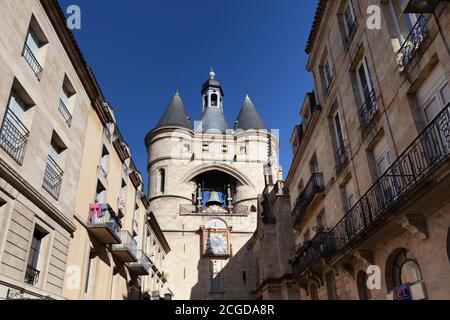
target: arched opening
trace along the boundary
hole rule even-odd
[[[422,281],[423,279],[419,264],[415,258],[407,249],[398,249],[393,252],[389,257],[387,262],[386,271],[386,284],[389,292],[395,288],[399,287],[403,285],[412,285]]]
[[[166,173],[165,169],[160,169],[159,172],[159,190],[161,194],[165,193],[166,174]]]
[[[236,192],[237,182],[235,178],[221,171],[215,170],[202,173],[193,179],[197,186],[196,198],[200,202],[196,204],[201,208],[202,211],[214,211],[218,213],[223,211],[224,213],[233,206],[234,199],[236,199]]]
[[[217,107],[218,105],[218,95],[216,94],[212,94],[211,97],[211,106]]]
[[[250,209],[251,212],[253,213],[257,212],[257,209],[255,205],[252,205]]]
[[[204,97],[204,108],[207,108],[208,106],[208,97],[206,94]]]
[[[366,272],[362,270],[358,272],[356,280],[359,297],[360,300],[371,300],[372,298],[371,292],[367,285],[367,283],[368,277]]]

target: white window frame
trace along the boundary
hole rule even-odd
[[[341,117],[339,112],[337,111],[336,111],[333,116],[333,125],[335,138],[337,145],[338,149],[339,149],[345,145],[345,135],[343,129]],[[337,121],[339,121],[340,131],[341,132],[339,135],[339,131],[337,125]],[[340,140],[340,135],[342,139],[342,141],[340,141]]]
[[[350,36],[351,31],[353,30],[349,29],[352,27],[356,20],[356,16],[353,5],[352,0],[348,0],[342,15],[343,22],[347,37]],[[353,20],[349,21],[347,19],[347,13],[348,9],[352,19]],[[348,23],[350,22],[350,26]]]
[[[361,68],[363,68],[365,79],[366,77],[367,86],[369,93],[374,92],[373,80],[372,79],[370,70],[368,64],[367,58],[365,57],[364,57],[359,64],[356,70],[357,75],[359,92],[362,99],[363,104],[371,97],[365,95],[362,81],[360,73]]]

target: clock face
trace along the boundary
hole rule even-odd
[[[207,239],[206,248],[206,252],[207,254],[220,255],[224,255],[228,254],[228,245],[226,235],[222,233],[210,233]]]

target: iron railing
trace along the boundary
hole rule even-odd
[[[297,200],[296,204],[292,212],[293,220],[294,225],[297,225],[303,217],[305,213],[307,208],[311,203],[315,197],[317,195],[324,192],[325,190],[324,182],[322,173],[313,173],[309,181]]]
[[[366,100],[361,108],[360,107],[359,113],[362,124],[362,125],[366,130],[370,125],[375,116],[377,109],[377,99],[374,89],[370,94],[366,99]]]
[[[320,245],[313,248],[306,247],[303,251],[313,251],[301,254],[308,257],[316,257],[300,262],[301,256],[297,254],[294,264],[299,264],[303,266],[294,268],[303,272],[317,262],[317,248],[320,249],[321,257],[328,257],[336,254],[344,248],[353,247],[373,230],[381,225],[397,211],[391,209],[413,189],[420,184],[429,173],[450,157],[450,103],[441,112],[400,156],[393,164],[375,183],[369,190],[325,236],[315,239]]]
[[[403,43],[400,49],[397,51],[396,56],[397,62],[400,68],[404,69],[409,63],[417,50],[426,38],[429,32],[425,16],[421,14],[418,20]]]
[[[339,148],[337,152],[338,169],[340,170],[341,169],[346,165],[349,159],[349,145],[347,145],[344,141]]]
[[[249,207],[247,206],[233,206],[231,210],[227,207],[223,207],[223,212],[215,212],[209,211],[207,207],[203,206],[199,209],[198,206],[190,204],[181,204],[179,207],[179,213],[183,215],[189,215],[193,214],[204,215],[225,214],[230,215],[239,215],[237,216],[245,215],[249,215],[250,211]]]
[[[30,48],[27,44],[25,44],[22,53],[23,58],[25,59],[34,73],[37,79],[40,81],[41,79],[43,69],[38,60]]]
[[[71,127],[72,120],[72,116],[70,112],[63,101],[60,98],[59,107],[60,108],[58,108],[65,121],[66,121],[69,127]]]
[[[87,225],[108,225],[109,229],[117,234],[120,230],[122,226],[120,217],[114,211],[110,205],[105,203],[106,204],[100,204],[100,208],[98,212],[96,211],[91,211],[88,218]]]
[[[62,183],[62,179],[64,172],[50,155],[48,158],[44,174],[43,187],[55,200],[59,199]]]
[[[112,249],[129,249],[133,254],[136,252],[137,248],[137,243],[130,232],[125,230],[121,230],[117,232],[117,234],[121,240],[120,244],[114,244],[112,245]]]
[[[32,266],[31,265],[27,265],[26,273],[25,274],[25,278],[24,282],[30,285],[35,286],[39,281],[40,271],[36,269]]]
[[[8,108],[5,113],[0,134],[0,145],[4,151],[14,159],[19,165],[23,164],[28,139],[30,132],[20,120],[14,113],[13,111]]]

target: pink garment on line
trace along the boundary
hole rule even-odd
[[[91,223],[96,215],[98,217],[96,218],[101,218],[101,205],[98,203],[92,203],[94,204],[90,204],[89,221],[91,221]]]

